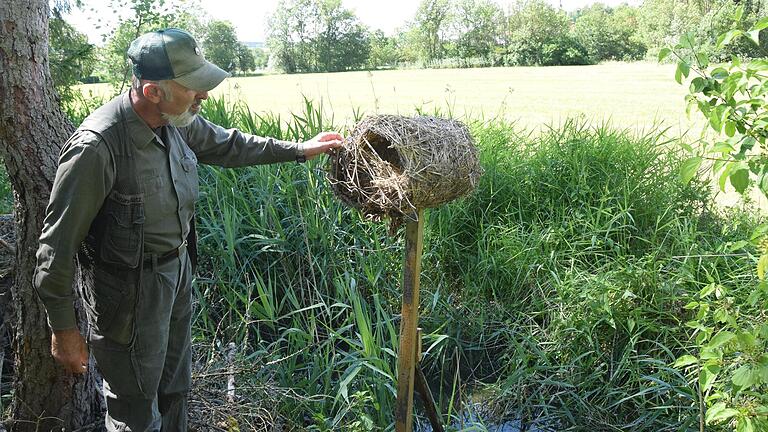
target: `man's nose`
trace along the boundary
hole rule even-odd
[[[201,91],[203,92],[198,92],[196,96],[196,99],[200,99],[205,100],[208,98],[208,91]]]

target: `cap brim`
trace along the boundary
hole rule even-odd
[[[230,77],[230,74],[207,60],[204,65],[196,70],[185,75],[172,79],[176,82],[192,90],[205,91],[210,91],[220,84],[225,78]]]

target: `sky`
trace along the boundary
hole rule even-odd
[[[275,10],[279,0],[199,0],[208,18],[230,21],[235,26],[240,42],[263,42],[265,38],[265,25],[267,16]],[[354,12],[363,23],[374,29],[379,29],[391,36],[409,20],[413,18],[419,3],[417,0],[342,0],[343,5]],[[102,44],[102,38],[116,23],[116,16],[109,8],[110,0],[83,0],[84,7],[73,11],[64,18],[79,30],[87,35],[91,43]],[[595,0],[546,0],[554,6],[570,11],[592,4]],[[624,3],[635,5],[641,4],[643,0],[600,0],[604,5],[615,6]],[[512,2],[511,0],[493,0],[505,7]],[[97,22],[97,17],[102,17],[102,22]]]

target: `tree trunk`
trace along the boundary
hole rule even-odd
[[[45,312],[33,289],[32,278],[36,262],[35,255],[61,146],[74,129],[60,109],[49,72],[48,57],[48,0],[1,0],[0,5],[0,153],[10,177],[16,200],[15,213],[17,228],[15,279],[13,288],[15,373],[14,398],[9,428],[21,431],[85,430],[100,426],[103,402],[97,385],[97,377],[91,365],[88,375],[77,377],[64,373],[50,355],[50,335]]]

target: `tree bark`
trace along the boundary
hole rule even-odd
[[[61,111],[49,72],[48,57],[48,0],[1,0],[0,5],[0,153],[10,177],[16,201],[15,212],[18,232],[14,286],[12,290],[15,319],[14,328],[15,376],[12,418],[8,425],[11,429],[20,431],[87,430],[100,427],[103,404],[92,362],[87,375],[77,377],[64,373],[50,355],[50,335],[45,312],[32,286],[32,278],[36,262],[35,255],[61,147],[74,129]]]

